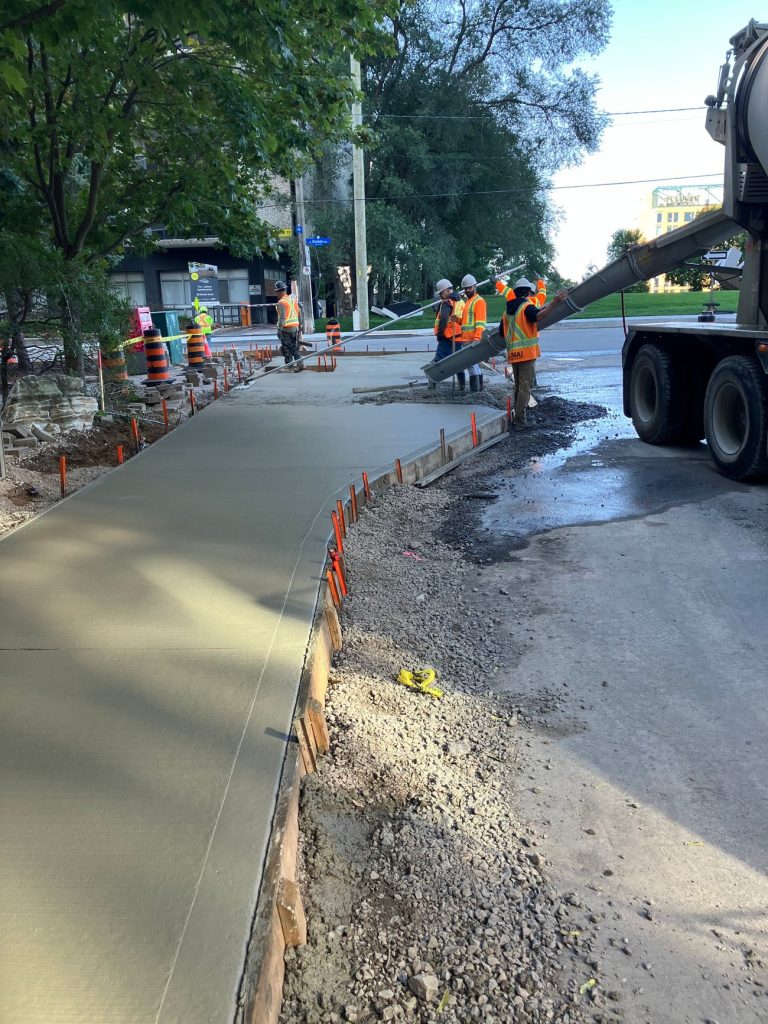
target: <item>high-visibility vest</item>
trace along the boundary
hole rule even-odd
[[[196,323],[203,329],[204,334],[210,334],[212,331],[213,318],[207,312],[202,312],[195,315],[194,322]]]
[[[285,319],[281,326],[283,329],[298,329],[300,320],[297,300],[292,296],[284,295],[277,303],[277,307],[283,309]]]
[[[469,343],[474,341],[481,340],[483,333],[487,326],[487,311],[485,299],[479,295],[475,294],[465,302],[461,323],[461,334],[463,343]]]
[[[448,299],[451,305],[451,313],[443,333],[445,338],[459,340],[461,333],[461,326],[455,319],[457,312],[458,301],[453,299]],[[440,319],[440,309],[444,300],[440,300],[437,311],[434,324],[433,331],[436,336],[438,335]]]
[[[536,323],[528,320],[524,313],[528,306],[537,306],[530,298],[524,301],[517,310],[513,317],[506,317],[505,334],[508,363],[516,363],[534,360],[540,356],[540,348],[538,342],[538,328]]]
[[[536,282],[537,288],[536,294],[530,298],[537,307],[541,308],[546,304],[547,296],[546,285],[544,280],[540,279]],[[498,281],[495,286],[498,293],[507,301],[515,298],[513,288],[508,287],[502,282]]]

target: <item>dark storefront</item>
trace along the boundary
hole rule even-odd
[[[148,257],[126,256],[111,275],[116,285],[134,306],[148,306],[152,311],[171,310],[190,312],[192,304],[188,262],[212,264],[218,267],[220,307],[212,307],[210,311],[218,322],[240,323],[239,307],[248,304],[252,323],[268,323],[267,310],[259,305],[275,302],[274,282],[280,279],[289,280],[286,256],[283,264],[269,257],[247,260],[233,256],[226,250],[206,243],[171,239],[160,242],[158,250]],[[274,313],[268,319],[274,320]]]

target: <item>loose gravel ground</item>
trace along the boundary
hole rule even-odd
[[[304,779],[301,806],[302,856],[301,877],[309,921],[309,944],[287,952],[283,1024],[332,1024],[343,1021],[399,1020],[530,1024],[620,1020],[619,993],[603,990],[593,948],[597,918],[582,893],[558,892],[549,881],[537,834],[518,817],[516,792],[525,782],[518,767],[533,728],[551,716],[566,713],[561,695],[544,690],[526,699],[493,688],[495,674],[516,664],[525,636],[526,593],[489,592],[475,560],[446,526],[471,504],[478,470],[466,468],[445,483],[425,491],[400,486],[377,500],[350,533],[346,550],[351,592],[343,611],[344,649],[337,658],[326,707],[333,746],[315,774]],[[560,414],[561,423],[530,431],[498,446],[486,467],[506,464],[569,438],[574,422],[601,411],[551,398],[539,406],[538,416]],[[437,700],[396,683],[398,670],[434,666],[444,696]],[[513,601],[521,614],[509,615]]]

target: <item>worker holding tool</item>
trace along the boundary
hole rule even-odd
[[[275,286],[275,291],[277,295],[277,331],[278,341],[285,364],[289,365],[300,358],[299,345],[300,317],[298,302],[294,296],[287,294],[287,285],[282,281],[276,281]],[[294,369],[298,373],[303,367],[302,362],[298,362]]]
[[[461,284],[465,298],[461,316],[461,338],[462,344],[467,344],[481,340],[487,325],[487,309],[485,299],[477,293],[477,281],[473,275],[468,274],[463,277]],[[470,391],[475,393],[483,389],[483,378],[479,365],[474,364],[468,368]]]
[[[461,322],[463,311],[463,301],[459,294],[455,292],[452,283],[447,279],[439,279],[435,287],[435,294],[438,299],[433,305],[436,315],[434,326],[434,333],[437,339],[435,362],[443,359],[452,354],[456,349],[456,345],[461,342],[462,329]],[[465,374],[463,370],[456,374],[460,391],[464,391],[466,386]]]
[[[541,308],[546,304],[547,298],[546,282],[540,278],[536,282],[536,287],[535,294],[532,294],[531,300],[537,307]],[[503,281],[493,275],[490,279],[494,284],[498,293],[507,301],[514,299],[514,289],[506,286]]]
[[[537,320],[545,307],[538,306],[534,300],[535,287],[527,278],[520,278],[512,287],[512,298],[507,301],[506,308],[500,327],[506,342],[508,364],[512,366],[515,393],[514,412],[514,429],[526,428],[526,413],[535,376],[535,361],[540,355]],[[567,293],[561,290],[555,297],[555,301],[562,299]]]

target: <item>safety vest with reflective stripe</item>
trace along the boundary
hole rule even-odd
[[[536,323],[528,320],[525,315],[526,308],[530,305],[537,305],[530,299],[526,299],[520,306],[512,318],[506,316],[505,335],[508,362],[514,363],[534,360],[540,356],[540,348],[538,342],[538,328]]]
[[[546,283],[541,278],[536,282],[537,286],[537,290],[535,295],[531,297],[531,301],[539,308],[543,307],[546,303],[547,298]],[[505,286],[503,282],[498,281],[495,286],[498,293],[502,295],[506,301],[514,299],[514,292],[512,288]]]
[[[437,336],[439,331],[440,317],[440,311],[443,301],[449,302],[451,306],[451,314],[446,325],[443,333],[445,338],[450,340],[454,338],[458,340],[461,333],[461,327],[456,321],[455,317],[461,313],[461,303],[459,300],[449,299],[447,300],[442,300],[438,303],[433,332]]]
[[[481,340],[483,333],[487,326],[487,313],[485,299],[476,294],[465,301],[461,323],[461,339],[463,343],[470,343],[474,341]]]
[[[194,318],[194,322],[200,326],[205,334],[209,334],[212,332],[213,318],[206,312],[199,312]]]
[[[299,313],[297,301],[292,296],[284,295],[277,303],[279,317],[278,322],[280,327],[286,329],[297,329],[299,326]],[[280,324],[280,316],[281,312],[284,319]]]

